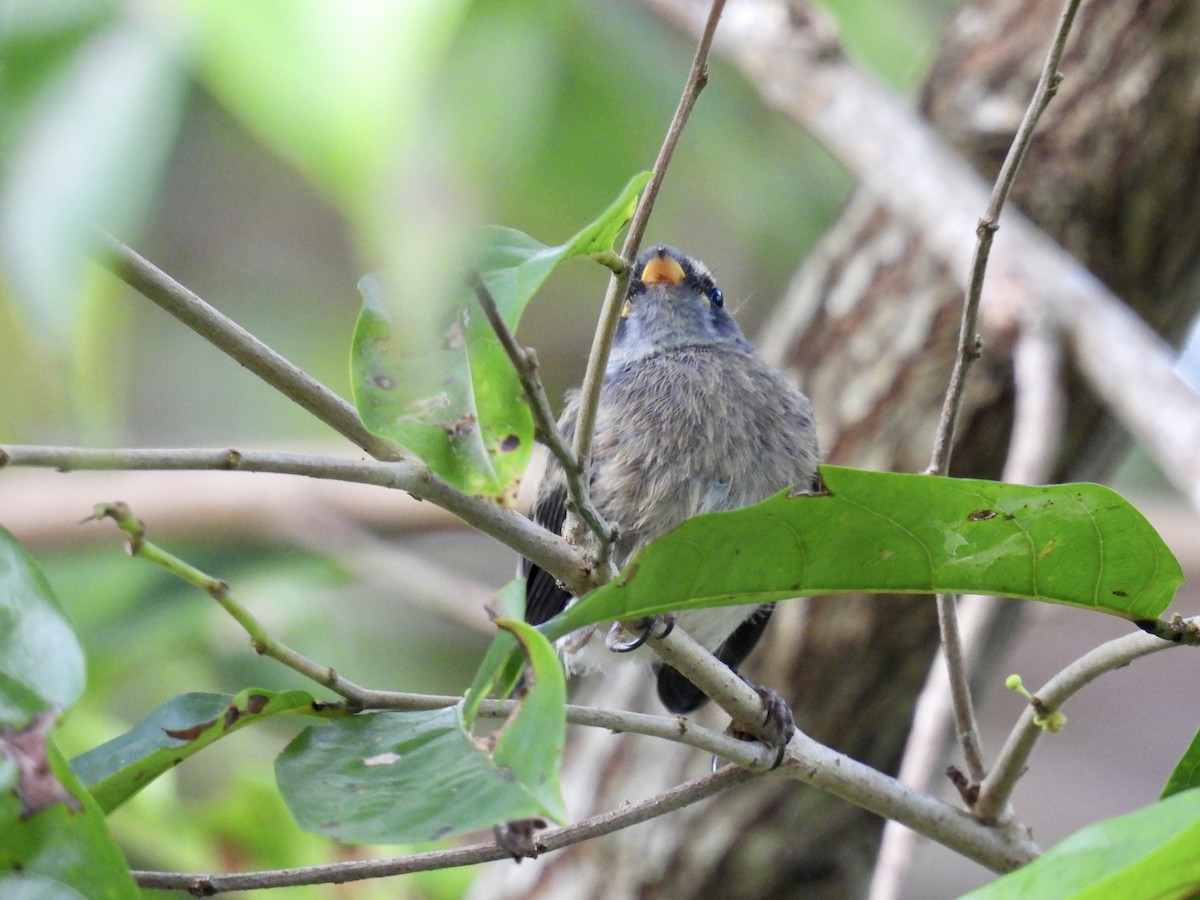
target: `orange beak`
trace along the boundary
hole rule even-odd
[[[680,264],[671,257],[663,255],[657,255],[648,262],[641,273],[641,281],[647,286],[660,283],[665,283],[671,286],[679,286],[685,279],[685,273]]]

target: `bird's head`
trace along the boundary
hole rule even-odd
[[[694,257],[666,245],[658,244],[644,251],[637,260],[620,321],[615,335],[610,366],[623,365],[635,359],[684,347],[722,345],[745,349],[750,347],[725,307],[723,295],[706,266]]]

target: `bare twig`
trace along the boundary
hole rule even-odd
[[[296,366],[120,241],[101,231],[99,236],[108,254],[102,261],[120,279],[152,301],[277,390],[376,458],[383,460],[399,460],[407,457],[401,447],[376,436],[366,429],[352,406],[324,385]]]
[[[988,259],[1000,216],[1039,119],[1055,93],[1061,78],[1058,67],[1080,0],[1067,0],[1038,83],[997,178],[987,209],[976,230],[977,240],[963,310],[955,362],[945,396],[927,474],[948,474],[957,422],[961,409],[967,376],[971,366],[980,354],[980,340],[976,332],[980,304]],[[957,618],[957,597],[940,594],[936,598],[942,649],[947,668],[957,733],[971,781],[977,784],[985,775],[980,738],[972,700]]]
[[[197,896],[210,896],[218,893],[314,884],[336,884],[454,867],[509,858],[508,852],[491,841],[449,850],[441,850],[388,859],[355,861],[307,867],[256,872],[202,874],[198,873],[133,871],[134,879],[143,888],[185,890]],[[535,838],[538,852],[549,852],[614,832],[702,801],[724,790],[758,777],[744,770],[728,768],[709,776],[686,783],[641,802],[591,817],[568,827],[547,831]]]
[[[556,423],[544,387],[538,374],[536,356],[531,349],[521,347],[500,312],[494,298],[478,273],[472,273],[471,285],[486,316],[518,375],[531,408],[536,427],[544,442],[564,470],[568,491],[576,512],[596,537],[599,544],[598,559],[602,566],[607,560],[612,539],[612,530],[591,501],[584,467],[580,463],[580,458],[566,442]]]
[[[607,366],[611,345],[626,295],[631,274],[628,268],[635,260],[647,223],[679,139],[697,99],[707,81],[707,62],[715,31],[725,5],[725,0],[713,0],[701,34],[684,89],[652,170],[653,175],[643,191],[630,223],[621,253],[626,265],[625,271],[611,277],[590,352],[581,392],[574,444],[574,450],[585,472],[590,469],[590,451],[601,386]]]
[[[1127,665],[1135,659],[1173,647],[1178,644],[1150,634],[1134,633],[1110,641],[1090,651],[1057,674],[1035,693],[1039,708],[1028,705],[1004,745],[992,770],[982,782],[975,812],[984,821],[999,817],[1007,805],[1013,789],[1026,768],[1029,757],[1043,729],[1033,721],[1036,715],[1057,712],[1069,698],[1101,675]],[[1177,626],[1183,630],[1200,628],[1200,617],[1180,621]]]
[[[175,449],[91,449],[22,445],[0,445],[0,465],[51,467],[60,471],[149,469],[166,470],[228,470],[248,472],[269,472],[376,485],[401,490],[438,505],[530,559],[574,590],[583,593],[595,585],[585,579],[582,554],[563,540],[517,512],[459,492],[418,463],[406,461],[387,462],[256,451]]]
[[[1023,321],[1014,349],[1014,422],[1002,477],[1008,483],[1039,484],[1049,479],[1061,440],[1063,421],[1061,411],[1064,400],[1061,379],[1062,356],[1059,341],[1042,320]],[[943,772],[943,757],[954,722],[949,679],[939,650],[917,703],[898,778],[904,783],[919,790],[927,790],[935,774]],[[870,889],[869,900],[895,900],[903,895],[903,884],[914,854],[916,833],[891,820],[886,825]],[[1011,607],[992,598],[973,595],[962,597],[960,627],[966,658],[971,660],[974,675],[978,677],[980,662],[978,650],[992,641],[1001,620],[1012,615]]]
[[[980,352],[979,339],[976,333],[979,308],[989,255],[1002,210],[1014,184],[1017,172],[1031,141],[1038,121],[1055,94],[1062,77],[1058,66],[1081,0],[1067,0],[1032,98],[999,172],[987,208],[976,229],[977,242],[971,266],[954,367],[944,401],[928,473],[945,475],[948,471],[958,416],[961,410],[967,374]]]

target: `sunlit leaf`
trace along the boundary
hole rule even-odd
[[[352,379],[356,406],[364,422],[373,432],[402,444],[428,464],[440,476],[463,491],[510,503],[534,442],[532,418],[516,373],[466,283],[468,273],[463,269],[464,299],[440,311],[422,305],[424,297],[392,296],[379,276],[367,276],[360,284],[365,300],[352,343]],[[511,228],[485,228],[477,256],[480,275],[509,328],[515,331],[527,303],[557,266],[571,257],[610,250],[613,239],[629,216],[649,173],[636,176],[604,213],[562,245],[551,248]]]
[[[888,593],[978,593],[1045,600],[1116,614],[1135,621],[1155,618],[1166,608],[1183,578],[1180,566],[1155,530],[1136,509],[1112,490],[1092,483],[1030,487],[993,482],[822,467],[828,494],[790,496],[785,491],[753,507],[694,518],[648,546],[615,580],[593,592],[552,621],[545,630],[552,638],[591,623],[703,607],[778,600],[797,596],[849,592]]]
[[[11,534],[0,527],[0,717],[0,722],[21,725],[33,714],[52,705],[66,710],[81,695],[85,682],[84,652],[44,576]]]
[[[276,692],[250,688],[237,695],[201,693],[187,693],[173,698],[128,732],[73,759],[71,764],[105,812],[110,812],[165,772],[226,735],[267,718],[284,714],[312,714],[315,699],[305,691]]]
[[[480,704],[499,681],[507,687],[505,673],[506,663],[516,660],[514,654],[517,644],[511,631],[499,629],[478,668],[472,683],[464,696],[464,708],[463,717],[468,729],[472,726]],[[493,612],[498,619],[523,620],[525,597],[525,579],[515,579],[503,587],[495,598]]]
[[[1096,823],[1072,835],[1023,868],[965,896],[974,900],[1024,897],[1063,900],[1107,900],[1111,898],[1153,898],[1163,900],[1195,896],[1200,876],[1200,790],[1188,790],[1133,813]]]

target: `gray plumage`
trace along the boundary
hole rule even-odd
[[[646,544],[696,514],[751,505],[793,484],[803,491],[817,489],[818,445],[811,406],[806,397],[757,356],[728,312],[706,266],[674,248],[657,245],[639,257],[602,386],[593,443],[591,488],[594,505],[617,530],[613,556],[619,567]],[[681,613],[678,625],[735,669],[758,641],[772,606],[731,606]],[[539,624],[563,609],[571,598],[546,572],[529,568],[526,618]],[[539,490],[533,517],[551,530],[562,530],[566,492],[562,468],[551,458]],[[582,671],[602,667],[614,656],[597,636],[573,635],[563,640],[567,670]],[[705,701],[701,692],[665,665],[658,674],[659,695],[672,712],[689,712]],[[564,433],[572,436],[580,404],[577,392],[571,392],[559,424]]]

